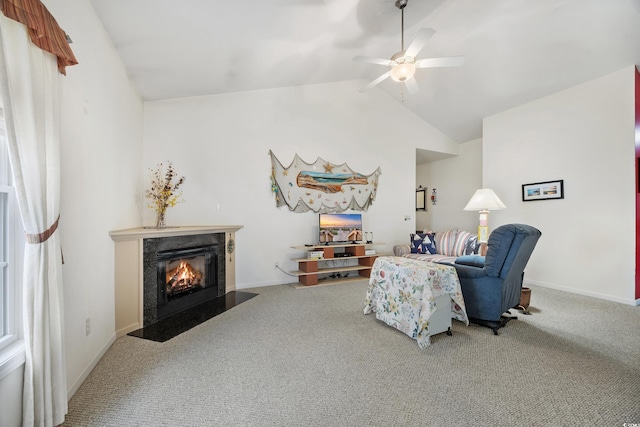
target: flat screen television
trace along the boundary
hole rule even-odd
[[[319,214],[319,242],[324,244],[337,243],[354,243],[363,240],[362,223],[362,214],[340,214]]]

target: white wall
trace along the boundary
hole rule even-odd
[[[237,234],[237,288],[241,288],[293,282],[297,280],[275,269],[275,262],[288,271],[298,269],[291,259],[301,254],[290,246],[318,242],[318,216],[314,213],[292,213],[285,207],[277,208],[270,187],[271,161],[268,153],[271,149],[283,165],[288,165],[296,154],[311,164],[318,156],[334,164],[346,163],[355,171],[370,175],[379,166],[382,172],[376,199],[368,211],[363,213],[364,229],[374,232],[374,241],[387,243],[377,251],[390,253],[393,244],[404,242],[414,226],[415,149],[419,148],[457,152],[456,144],[379,90],[359,94],[362,81],[345,82],[276,89],[145,103],[143,163],[147,170],[162,161],[172,160],[178,173],[187,177],[183,189],[186,202],[168,210],[167,225],[236,224],[245,226]],[[154,214],[152,209],[144,208],[144,224],[154,224]],[[416,148],[415,135],[424,137]],[[145,176],[144,187],[149,186],[149,177]]]
[[[416,176],[416,186],[421,185],[428,188],[427,196],[428,200],[434,187],[438,195],[436,205],[432,205],[431,201],[427,200],[427,212],[416,212],[416,230],[425,230],[442,231],[454,228],[476,233],[478,224],[478,213],[462,210],[477,189],[482,187],[482,139],[477,139],[459,145],[459,154],[456,156],[424,164],[418,166]]]
[[[67,376],[70,396],[74,392],[115,338],[114,301],[114,245],[108,234],[110,230],[140,225],[138,188],[140,184],[143,105],[93,10],[88,0],[48,0],[44,2],[60,25],[73,38],[72,48],[80,64],[67,68],[67,76],[63,78],[62,103],[62,138],[61,213],[60,228],[64,263],[63,268],[66,340]],[[85,321],[89,317],[91,325],[91,334],[85,337]]]
[[[10,372],[0,380],[0,426],[7,427],[17,427],[22,425],[22,392],[23,386],[24,364],[15,369]]]
[[[493,188],[507,206],[507,210],[491,212],[492,227],[502,223],[517,222],[526,223],[541,229],[542,236],[526,269],[525,280],[542,285],[630,304],[634,303],[635,241],[634,103],[634,66],[619,71],[484,119],[483,142],[483,176],[485,186]],[[563,179],[565,186],[565,200],[522,202],[521,184]]]

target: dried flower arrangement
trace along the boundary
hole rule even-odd
[[[149,202],[148,207],[155,209],[157,215],[156,222],[156,228],[162,228],[166,227],[165,216],[167,208],[175,205],[184,201],[182,198],[182,192],[176,192],[185,180],[184,176],[178,177],[171,162],[167,162],[167,168],[165,172],[163,163],[159,163],[155,169],[150,169],[151,173],[151,188],[145,191],[145,195]],[[173,181],[177,178],[177,182]]]

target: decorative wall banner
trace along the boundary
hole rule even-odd
[[[348,209],[366,211],[375,198],[381,172],[379,166],[370,176],[355,172],[345,163],[338,165],[326,161],[318,157],[314,163],[310,164],[305,162],[296,154],[291,164],[286,169],[270,150],[272,166],[272,190],[275,195],[277,207],[287,205],[292,212],[305,212],[310,210],[319,213],[331,213],[342,212]]]

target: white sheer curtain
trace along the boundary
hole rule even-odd
[[[63,308],[60,241],[56,231],[59,215],[60,186],[59,129],[59,76],[56,56],[37,48],[31,43],[25,26],[0,14],[0,72],[9,146],[9,153],[20,212],[28,243],[24,255],[23,307],[26,356],[23,403],[23,426],[52,426],[62,423],[67,412],[67,394],[63,331]]]

